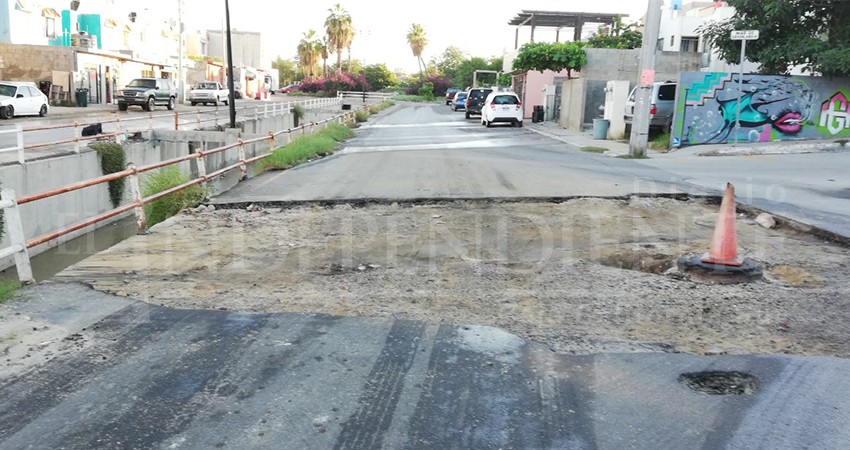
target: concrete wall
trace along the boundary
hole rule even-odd
[[[563,82],[562,87],[562,94],[561,111],[559,123],[561,127],[577,131],[582,131],[586,96],[587,80],[583,79],[572,79]]]
[[[238,130],[210,130],[188,131],[157,130],[143,134],[144,141],[124,143],[126,161],[141,166],[190,154],[196,149],[205,147],[209,149],[257,137],[266,137],[269,133],[293,127],[295,118],[289,113],[281,116],[242,121]],[[101,176],[100,158],[95,151],[87,148],[80,153],[41,160],[30,161],[25,165],[0,165],[0,178],[2,186],[14,189],[18,197],[46,191]],[[30,239],[80,222],[113,209],[109,196],[107,184],[102,184],[20,206],[25,235]],[[207,173],[212,172],[238,162],[238,150],[234,148],[205,158]],[[234,187],[239,181],[239,171],[235,170],[208,185],[212,196]],[[304,129],[308,135],[312,130],[308,122],[324,120],[340,113],[336,108],[320,110],[306,110],[302,123],[308,124]],[[31,250],[32,256],[90,231],[84,229]],[[256,156],[269,150],[268,140],[245,145],[246,157]],[[179,164],[183,172],[194,176],[198,174],[196,162],[192,161]],[[286,135],[280,135],[276,141],[276,146],[286,145]],[[13,265],[10,258],[0,262],[0,270]],[[0,248],[6,248],[9,244],[7,233],[0,241]],[[129,187],[126,187],[122,204],[130,201]],[[140,177],[142,183],[153,171]],[[101,222],[102,227],[110,222]],[[301,133],[295,132],[293,138]]]
[[[531,71],[527,72],[525,79],[525,85],[523,90],[524,118],[531,118],[533,111],[534,105],[545,105],[545,94],[544,90],[547,85],[552,85],[556,77],[567,77],[567,71],[555,72],[548,70],[543,72]]]
[[[73,48],[67,47],[36,45],[22,45],[0,44],[0,56],[4,64],[4,68],[0,70],[0,79],[10,81],[30,81],[53,80],[53,71],[66,72],[76,72],[76,52]]]
[[[638,68],[639,49],[626,50],[616,49],[597,49],[586,49],[587,61],[580,74],[581,77],[590,80],[627,80],[635,82],[639,79]],[[680,72],[687,71],[699,71],[701,64],[701,56],[697,54],[688,54],[676,52],[656,52],[656,81],[677,80]]]
[[[745,74],[743,80],[743,92],[738,90],[738,74],[723,72],[684,72],[677,87],[676,104],[673,121],[672,140],[674,146],[737,142],[760,142],[811,139],[847,139],[850,134],[850,78],[797,77]],[[736,127],[737,106],[740,101],[741,106],[740,119],[741,128]]]

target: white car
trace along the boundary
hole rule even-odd
[[[522,108],[522,104],[517,94],[513,92],[498,92],[494,91],[487,96],[481,109],[482,113],[482,125],[489,127],[494,123],[503,122],[522,127],[524,113]]]
[[[208,104],[212,104],[217,106],[221,103],[228,104],[229,94],[229,90],[223,87],[219,82],[200,82],[190,91],[189,98],[191,105],[194,106],[199,103]]]
[[[0,81],[0,119],[10,119],[16,116],[27,115],[33,115],[46,116],[49,110],[49,103],[48,99],[36,86],[34,82],[22,82]]]

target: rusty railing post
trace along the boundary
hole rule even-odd
[[[207,173],[205,161],[205,153],[207,149],[208,145],[207,141],[203,141],[201,150],[196,150],[196,154],[198,154],[197,162],[197,166],[199,178],[203,179],[202,186],[206,191],[207,185]]]
[[[148,131],[152,131],[153,129],[153,117],[152,112],[149,112],[148,117]]]
[[[214,120],[214,124],[217,128],[218,125],[219,119],[219,107],[216,107],[215,109]]]
[[[26,244],[26,239],[21,218],[16,199],[14,190],[10,188],[4,188],[0,193],[0,209],[5,209],[5,223],[9,234],[9,238],[11,245],[11,251],[14,251],[14,258],[19,281],[25,284],[30,284],[34,282],[28,251]]]
[[[240,170],[241,176],[240,180],[245,180],[248,176],[247,172],[246,157],[244,143],[241,139],[238,142],[238,156],[240,163]]]
[[[116,116],[116,133],[115,131],[116,137],[116,143],[120,145],[124,142],[124,137],[121,128],[121,121],[120,116]]]
[[[80,146],[81,130],[79,129],[79,125],[76,121],[73,123],[74,143],[74,152],[78,154],[80,153]]]
[[[287,139],[286,140],[286,144],[288,145],[292,142],[291,129],[287,129],[286,131],[286,135]]]
[[[301,128],[301,136],[305,136],[306,134],[306,128],[304,124],[302,124],[300,128]]]
[[[315,133],[315,122],[311,122],[310,125],[311,125],[310,130],[311,130],[310,133],[313,134]]]
[[[25,162],[24,141],[23,130],[21,125],[16,125],[16,138],[17,144],[18,162],[22,165],[24,165],[26,161]]]
[[[275,150],[275,137],[273,132],[268,132],[269,138],[269,153],[273,153]]]
[[[134,212],[136,216],[137,226],[137,234],[144,234],[147,227],[142,194],[138,177],[138,172],[134,163],[130,162],[127,167],[133,172],[127,177],[128,179],[134,204]]]
[[[179,131],[179,114],[175,109],[174,114],[174,119],[175,131]]]
[[[200,108],[196,108],[196,114],[197,128],[200,129],[201,127],[201,117]]]

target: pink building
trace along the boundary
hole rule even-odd
[[[548,101],[554,102],[555,90],[563,81],[568,80],[567,71],[555,72],[548,70],[543,72],[531,71],[514,76],[513,83],[513,90],[518,93],[524,106],[524,118],[531,118],[534,106],[540,105],[551,108],[555,105],[547,105],[547,95],[554,98]],[[550,86],[550,92],[547,92],[547,86]],[[572,77],[577,77],[577,71]]]

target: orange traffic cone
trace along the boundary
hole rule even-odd
[[[734,186],[730,183],[728,183],[722,199],[720,210],[717,220],[711,248],[709,253],[703,257],[702,261],[705,263],[737,267],[742,265],[742,261],[738,259],[737,254],[736,223],[736,204],[734,194]]]

